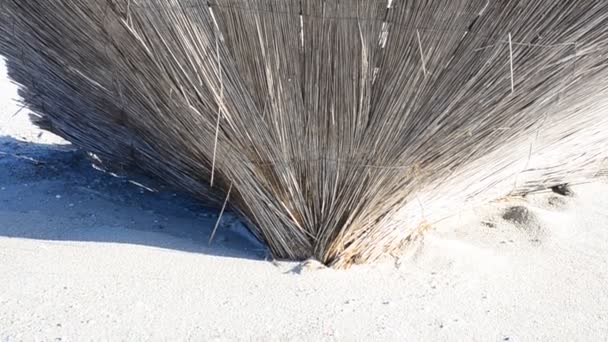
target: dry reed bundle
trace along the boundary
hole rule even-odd
[[[356,0],[3,0],[0,53],[7,57],[12,78],[21,85],[25,103],[35,114],[37,123],[107,160],[136,166],[196,195],[230,205],[241,214],[253,232],[268,245],[277,258],[303,259],[312,256],[337,268],[373,260],[402,246],[426,225],[458,211],[511,193],[526,192],[563,183],[584,182],[598,173],[608,139],[608,1],[601,0],[569,1],[565,0],[509,1],[467,0]]]

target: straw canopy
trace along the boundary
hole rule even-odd
[[[547,188],[562,183],[585,182],[599,174],[608,152],[608,2],[603,0],[573,1],[560,0],[514,1],[462,0],[224,0],[4,0],[0,6],[0,53],[7,58],[11,78],[20,85],[24,103],[32,110],[34,122],[108,162],[137,167],[203,199],[236,210],[254,234],[268,245],[275,257],[295,259],[315,258],[336,268],[371,261],[402,248],[436,221],[470,207],[508,195]]]

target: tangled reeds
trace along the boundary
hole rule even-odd
[[[351,0],[2,0],[0,53],[7,58],[11,76],[21,87],[25,103],[33,112],[37,123],[107,161],[136,166],[202,198],[229,204],[277,257],[295,259],[312,257],[337,267],[374,260],[397,249],[431,223],[467,207],[508,195],[569,183],[584,182],[597,174],[606,156],[608,130],[608,2],[604,0],[507,0]]]

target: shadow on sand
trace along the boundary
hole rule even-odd
[[[187,195],[179,194],[153,180],[134,173],[127,178],[114,175],[94,168],[85,154],[69,145],[50,145],[27,143],[5,136],[0,138],[0,236],[8,237],[58,241],[86,241],[142,245],[226,257],[254,259],[263,259],[266,254],[266,248],[255,239],[231,213],[224,214],[214,239],[210,244],[209,239],[218,217],[218,209],[206,207]]]

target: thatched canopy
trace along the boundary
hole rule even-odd
[[[35,115],[35,122],[108,161],[136,166],[184,190],[221,205],[226,201],[278,257],[301,259],[313,256],[326,263],[341,266],[372,260],[397,249],[430,224],[459,210],[510,194],[531,191],[566,182],[583,182],[596,175],[605,156],[608,139],[608,2],[602,0],[576,1],[400,0],[388,1],[288,0],[4,0],[1,9],[0,53],[8,59],[11,77],[21,85],[23,98]]]

